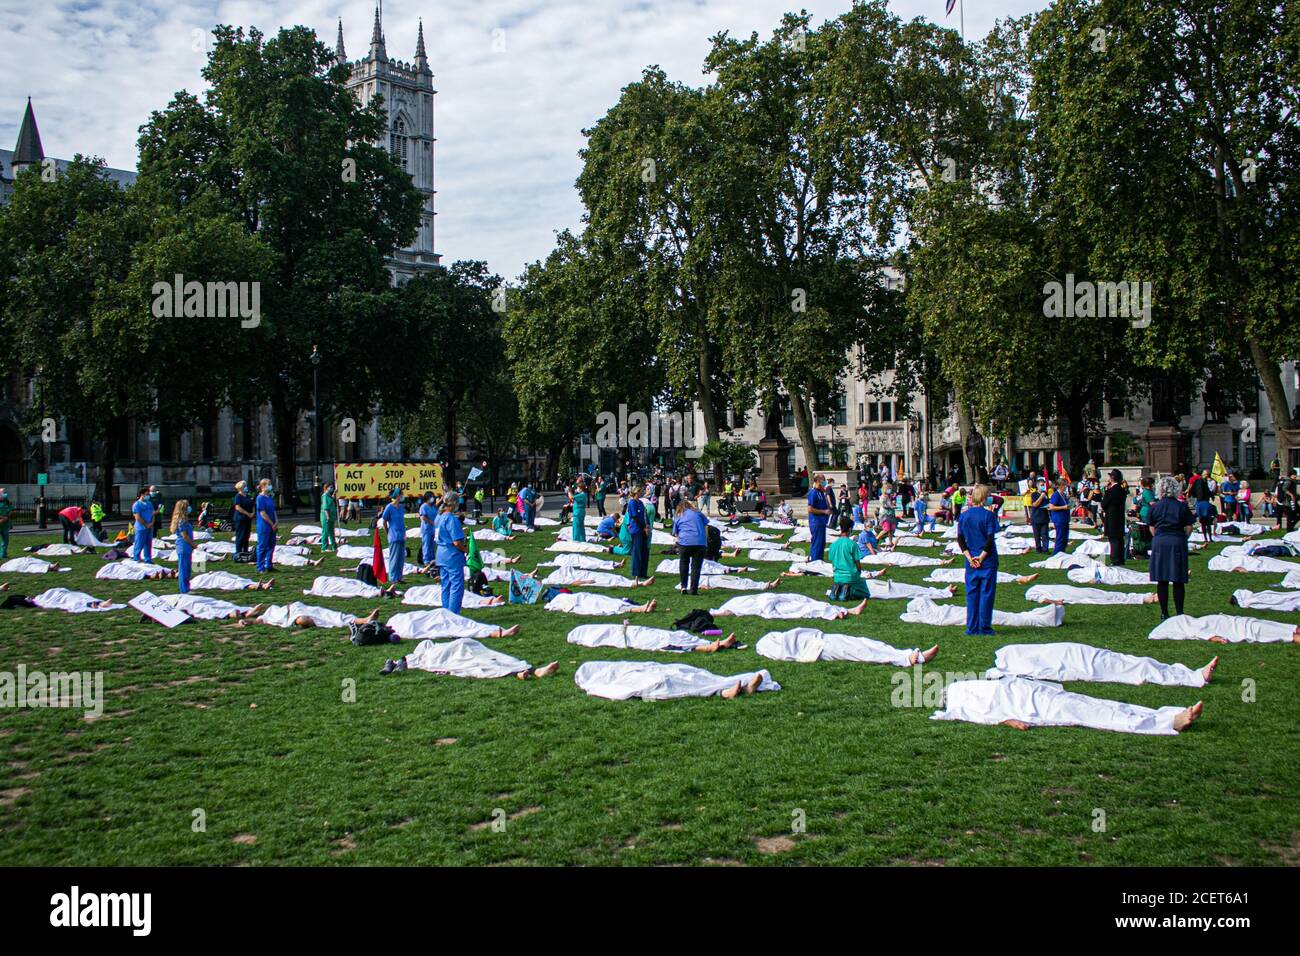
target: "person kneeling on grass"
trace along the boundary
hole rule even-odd
[[[839,520],[840,535],[828,548],[828,558],[833,568],[833,587],[829,595],[835,600],[864,600],[871,596],[866,582],[863,578],[859,564],[860,551],[851,534],[853,526],[852,519],[844,513]]]

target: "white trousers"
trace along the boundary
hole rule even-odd
[[[1055,684],[1020,678],[958,681],[946,687],[944,708],[931,716],[936,720],[957,720],[993,726],[1007,720],[1019,720],[1031,726],[1077,726],[1093,729],[1151,735],[1174,735],[1173,720],[1184,708],[1169,706],[1156,709],[1069,692]]]
[[[1014,676],[1057,682],[1080,681],[1105,682],[1139,685],[1146,683],[1169,686],[1203,687],[1206,682],[1202,673],[1179,663],[1166,664],[1150,658],[1120,653],[1111,650],[1073,642],[1042,644],[1014,644],[1001,647],[995,653],[995,667],[984,674],[987,679]]]
[[[790,630],[769,632],[758,640],[755,649],[760,656],[777,660],[803,662],[820,661],[846,661],[907,667],[912,666],[912,656],[918,649],[900,649],[873,639],[840,634],[829,634],[813,628],[795,628]]]
[[[575,684],[589,695],[615,700],[638,698],[645,700],[659,700],[689,697],[709,697],[742,683],[748,683],[757,673],[761,678],[759,691],[776,691],[781,689],[766,669],[723,677],[701,668],[677,663],[605,661],[591,661],[581,665],[575,674]]]

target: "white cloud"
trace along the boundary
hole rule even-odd
[[[582,210],[573,186],[578,171],[583,129],[594,123],[648,64],[659,64],[676,80],[699,83],[710,36],[725,29],[735,35],[768,34],[785,11],[805,7],[817,22],[845,11],[846,0],[454,0],[390,0],[383,13],[388,55],[405,61],[414,57],[417,19],[422,16],[435,87],[437,217],[436,247],[446,260],[478,257],[509,278],[551,250],[555,230],[578,227]],[[0,0],[0,20],[10,29],[0,35],[0,145],[13,145],[27,94],[31,95],[47,154],[66,158],[78,152],[103,156],[112,167],[135,168],[137,128],[178,89],[202,90],[202,41],[215,22],[256,26],[268,34],[285,25],[306,24],[332,46],[338,17],[343,17],[348,56],[354,60],[367,53],[375,8],[368,0],[290,0],[278,3],[135,0],[59,0],[34,6],[22,0]],[[1044,7],[1042,0],[994,0],[966,11],[967,36],[983,36],[995,19]],[[890,5],[902,17],[924,16],[956,28],[957,12],[945,19],[942,0],[908,0]],[[504,39],[504,50],[493,51],[494,38]]]

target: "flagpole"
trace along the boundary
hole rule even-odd
[[[963,46],[965,41],[964,34],[964,0],[959,0],[959,12],[960,30]]]

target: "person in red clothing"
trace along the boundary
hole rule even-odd
[[[63,530],[63,543],[70,544],[76,544],[76,536],[83,525],[85,512],[80,506],[73,505],[62,509],[58,514]]]

